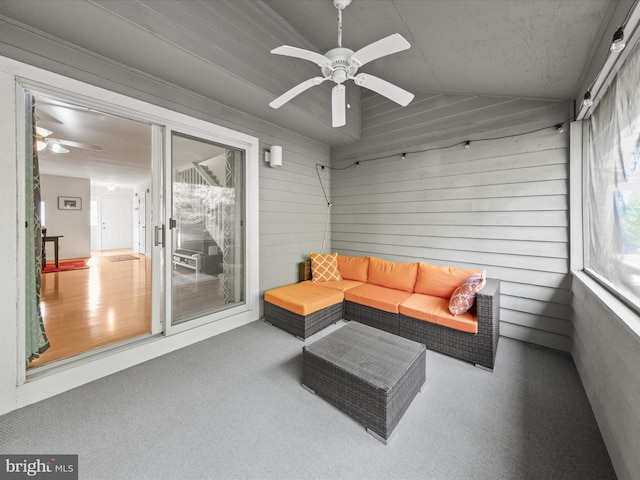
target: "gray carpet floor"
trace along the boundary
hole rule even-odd
[[[80,479],[517,479],[614,479],[615,474],[571,357],[505,338],[501,340],[493,373],[427,350],[426,383],[405,414],[386,446],[365,432],[365,428],[320,398],[301,387],[301,350],[303,342],[277,328],[259,321],[0,417],[0,452],[4,454],[78,454]],[[307,340],[311,342],[340,324]]]

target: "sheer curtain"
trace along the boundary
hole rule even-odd
[[[40,295],[42,260],[42,237],[40,211],[40,184],[35,112],[35,98],[28,93],[26,99],[30,120],[32,134],[26,147],[30,153],[27,157],[25,194],[26,210],[26,284],[26,313],[25,344],[26,365],[37,358],[50,347],[45,331],[40,306]]]
[[[621,293],[638,305],[640,297],[640,178],[638,174],[640,159],[640,49],[636,45],[590,118],[590,140],[587,170],[587,209],[588,226],[586,267],[612,284]]]

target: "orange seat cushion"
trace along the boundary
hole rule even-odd
[[[418,267],[418,263],[396,263],[374,257],[370,257],[369,262],[368,279],[368,283],[399,290],[407,292],[413,292],[416,281]],[[455,288],[460,282],[453,287]]]
[[[449,310],[449,299],[434,296],[415,293],[401,303],[399,307],[399,313],[417,319],[437,324],[454,329],[470,333],[477,334],[478,330],[477,317],[468,312],[453,316]]]
[[[369,263],[369,257],[354,257],[338,255],[337,260],[339,273],[343,279],[363,282],[367,282]]]
[[[427,295],[431,295],[444,298],[449,299],[456,288],[469,277],[473,274],[482,271],[480,268],[475,270],[433,265],[424,262],[420,262],[417,271],[417,278],[414,289],[415,293],[419,293]]]
[[[344,279],[339,281],[315,282],[315,285],[344,292],[350,289],[364,284],[360,281],[350,280],[344,280]]]
[[[266,291],[264,295],[265,301],[299,315],[305,316],[328,307],[343,302],[344,296],[342,292],[328,288],[320,287],[310,281],[307,281],[299,283],[280,287]]]
[[[345,300],[364,305],[384,311],[392,313],[399,313],[399,305],[413,294],[395,289],[387,288],[382,286],[370,284],[363,284],[363,285],[344,291]]]

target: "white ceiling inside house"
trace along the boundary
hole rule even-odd
[[[36,95],[35,104],[36,126],[52,132],[44,138],[48,146],[38,153],[40,174],[56,175],[92,179],[92,184],[100,186],[115,185],[122,187],[143,184],[151,178],[151,125],[86,108],[83,108],[42,95]],[[57,145],[68,151],[57,151]]]
[[[337,12],[331,0],[288,0],[178,1],[172,2],[95,0],[84,2],[65,0],[2,0],[0,14],[6,18],[149,74],[175,85],[329,145],[339,145],[357,140],[357,132],[332,128],[328,117],[320,118],[330,105],[328,88],[314,87],[277,111],[268,107],[269,102],[306,78],[321,74],[313,63],[269,54],[270,50],[284,43],[322,53],[337,46]],[[380,77],[414,93],[451,93],[549,99],[573,99],[591,79],[585,78],[598,44],[608,35],[611,19],[619,4],[630,7],[633,0],[353,0],[343,13],[343,45],[354,51],[392,33],[399,33],[411,43],[411,49],[370,62],[360,70]],[[131,142],[141,139],[137,126],[123,125],[117,117],[103,116],[97,119],[102,127],[90,133],[84,128],[71,128],[73,123],[49,124],[55,137],[103,146],[101,153],[73,150],[64,157],[68,169],[102,179],[105,165],[110,165],[110,183],[116,183],[117,164],[122,166],[120,180],[131,179],[131,168],[148,165],[149,151],[144,151],[134,160]],[[63,116],[59,106],[55,106],[53,116]],[[248,29],[253,43],[249,46]]]

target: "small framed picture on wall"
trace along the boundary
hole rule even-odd
[[[58,196],[58,210],[82,210],[82,201],[81,197],[74,197]]]

